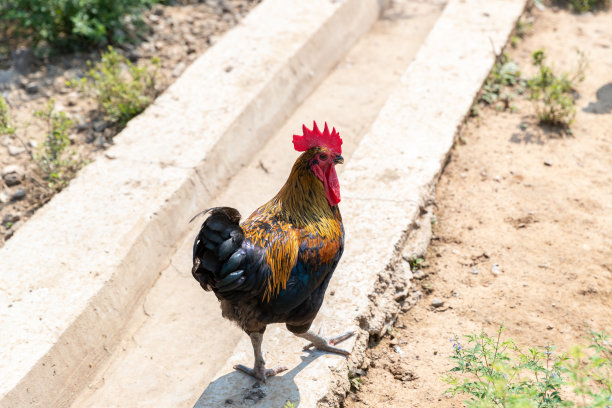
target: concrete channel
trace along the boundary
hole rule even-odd
[[[198,123],[199,129],[212,129],[220,135],[217,144],[196,142],[192,148],[202,148],[205,154],[175,147],[197,139],[196,128],[186,130],[190,137],[165,145],[146,146],[128,133],[102,166],[107,173],[129,151],[139,150],[139,154],[122,164],[148,163],[126,180],[136,191],[153,177],[160,179],[162,205],[141,207],[142,214],[128,211],[128,216],[138,217],[116,242],[105,236],[108,260],[100,261],[105,274],[102,287],[86,286],[90,294],[68,318],[49,323],[37,334],[37,322],[16,322],[21,315],[0,315],[26,336],[11,335],[0,350],[6,354],[33,350],[28,363],[13,357],[1,363],[0,406],[117,407],[204,407],[237,406],[282,407],[288,400],[300,407],[337,407],[348,389],[348,365],[360,365],[368,336],[379,332],[397,311],[396,295],[408,291],[410,274],[401,263],[399,253],[415,233],[414,224],[428,204],[456,132],[525,5],[524,0],[396,0],[377,18],[384,2],[346,1],[315,1],[303,11],[310,21],[323,21],[314,29],[301,24],[309,39],[292,46],[289,62],[275,61],[282,79],[267,93],[256,87],[255,66],[249,67],[231,91],[247,87],[247,108],[234,109],[238,96],[232,95],[222,102],[229,107],[211,106],[189,114],[207,116]],[[314,327],[324,327],[326,335],[355,328],[360,334],[343,345],[353,351],[348,363],[345,358],[318,352],[301,352],[302,342],[277,325],[267,331],[263,343],[269,365],[289,365],[289,371],[261,385],[231,369],[233,363],[253,361],[248,337],[222,318],[214,295],[203,292],[190,276],[192,238],[198,226],[186,222],[197,210],[219,204],[237,207],[244,216],[274,195],[285,180],[297,155],[291,148],[291,135],[313,119],[331,123],[341,132],[346,165],[339,175],[343,196],[341,207],[347,230],[346,250]],[[267,0],[250,14],[238,35],[233,29],[214,49],[248,37],[248,30],[289,10],[280,0]],[[19,308],[22,295],[31,306],[33,290],[45,302],[44,279],[33,285],[19,282],[19,290],[11,289],[12,280],[0,274],[0,301]],[[128,132],[140,125],[152,132],[158,120],[180,117],[180,103],[170,115],[161,113],[164,99],[127,128]],[[138,288],[121,276],[136,271],[141,267],[149,270]],[[16,279],[19,262],[0,258],[0,269]],[[26,225],[11,241],[24,243],[37,234]],[[188,80],[163,97],[180,101]],[[256,36],[254,41],[283,32],[282,27]],[[224,63],[236,64],[235,57],[216,51]],[[294,74],[284,90],[282,76],[285,68]],[[253,65],[270,67],[265,58],[254,55]],[[95,275],[96,271],[65,266],[71,272]],[[157,168],[179,168],[180,174],[158,172]],[[278,72],[263,73],[259,81],[270,81]],[[3,258],[13,248],[10,241],[0,253]],[[35,332],[39,339],[34,346],[26,337]],[[131,245],[132,251],[116,251],[116,246]],[[65,243],[69,249],[79,246],[74,238]],[[223,124],[214,125],[215,112],[222,116]],[[312,53],[317,56],[313,66],[305,62]],[[61,217],[51,209],[45,217]],[[173,191],[172,182],[186,187]],[[44,222],[45,213],[32,221]],[[197,77],[196,68],[191,68],[192,80]],[[33,308],[35,316],[48,317]],[[70,282],[74,291],[80,282]],[[260,141],[243,140],[247,135]]]

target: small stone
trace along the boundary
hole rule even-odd
[[[500,176],[495,176],[494,179],[494,181],[499,182],[500,182],[501,179]]]
[[[496,263],[494,263],[491,268],[491,272],[495,275],[499,275],[502,271],[502,268],[500,264]]]
[[[7,147],[11,145],[13,142],[12,138],[7,135],[5,136],[3,136],[0,140],[0,145]]]
[[[106,140],[103,134],[99,134],[96,138],[94,144],[96,146],[102,148],[105,146],[106,142]]]
[[[427,275],[427,273],[419,269],[413,272],[413,277],[418,280],[420,280],[424,279]]]
[[[36,94],[39,90],[39,84],[35,82],[30,82],[25,85],[25,91],[29,94]]]
[[[26,74],[30,72],[35,61],[35,57],[34,53],[32,49],[27,47],[19,47],[11,53],[12,65],[12,69],[21,74]]]
[[[114,160],[118,157],[117,156],[109,152],[105,152],[104,156],[108,159],[110,160]],[[329,294],[332,295],[333,297],[333,294]]]
[[[543,263],[542,263],[538,265],[539,268],[546,269],[550,268],[550,264],[547,262]]]
[[[444,301],[438,298],[434,298],[431,303],[432,306],[436,308],[438,308],[444,305]]]
[[[101,132],[108,127],[108,122],[102,119],[96,119],[92,124],[93,130],[97,132]]]
[[[7,239],[11,238],[16,231],[24,224],[24,221],[21,220],[12,225],[5,237],[5,239]]]
[[[474,267],[475,268],[472,268],[470,272],[473,274],[477,275],[479,273],[478,268]]]
[[[172,72],[172,76],[175,77],[176,77],[180,76],[185,69],[186,66],[184,62],[179,62],[174,68]]]
[[[20,214],[9,214],[11,213],[7,214],[3,217],[2,224],[6,225],[6,224],[10,223],[13,224],[18,221],[20,220]]]
[[[550,160],[546,160],[542,163],[546,166],[550,166],[548,167],[552,166],[552,162]]]
[[[0,203],[3,204],[8,203],[10,200],[10,198],[8,194],[4,191],[0,191]]]
[[[72,92],[70,92],[67,96],[67,105],[71,107],[77,105],[79,98],[80,97],[78,92],[74,91]]]
[[[10,156],[17,156],[25,152],[25,148],[19,146],[15,146],[11,145],[9,146],[8,147],[8,151]]]
[[[552,325],[548,325],[547,328],[547,330],[552,330],[554,327]]]
[[[11,196],[11,201],[18,201],[23,199],[24,197],[25,199],[26,194],[25,190],[22,188],[18,188]]]
[[[2,177],[7,186],[13,186],[21,183],[24,176],[23,170],[19,166],[15,165],[10,165],[5,167],[2,171]]]
[[[75,113],[73,116],[73,119],[76,124],[77,131],[83,131],[88,129],[89,127],[87,121],[83,115],[79,113]]]
[[[38,142],[35,140],[31,139],[28,141],[28,145],[32,148],[34,149],[38,148]]]

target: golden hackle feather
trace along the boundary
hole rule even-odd
[[[336,206],[333,210],[327,201],[323,185],[308,167],[310,159],[325,148],[306,151],[297,160],[286,183],[274,198],[254,212],[242,225],[246,238],[266,250],[266,261],[271,270],[263,297],[263,301],[268,301],[286,287],[291,271],[297,263],[300,244],[303,240],[324,241],[335,244],[322,247],[323,252],[319,254],[324,262],[334,256],[339,247],[342,233],[340,225],[340,215]]]

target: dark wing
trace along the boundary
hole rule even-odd
[[[278,236],[289,236],[293,234],[280,231],[265,222],[247,222],[247,235],[240,225],[240,215],[237,210],[227,207],[217,207],[204,212],[210,214],[203,224],[195,240],[193,250],[193,276],[205,290],[212,290],[219,299],[234,300],[255,297],[260,300],[269,299],[272,289],[276,287],[279,273],[275,272],[279,267],[279,259],[295,259],[297,255],[297,246],[295,250],[296,254],[292,257],[286,257],[284,247],[280,243],[284,241]],[[283,261],[281,267],[290,271],[293,265],[285,265]]]

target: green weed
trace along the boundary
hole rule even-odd
[[[529,34],[533,31],[533,23],[532,21],[521,18],[517,23],[513,34],[510,39],[510,43],[513,48],[517,47],[521,39],[523,39]]]
[[[424,263],[424,259],[420,257],[412,256],[409,260],[410,267],[412,271],[419,269],[422,265]]]
[[[590,355],[587,355],[582,347],[575,347],[568,353],[556,354],[553,346],[527,348],[527,351],[521,350],[512,339],[502,340],[503,325],[493,338],[483,332],[465,336],[466,342],[462,343],[458,336],[451,339],[454,353],[451,357],[455,365],[442,380],[452,386],[445,392],[452,395],[463,394],[471,398],[464,403],[469,407],[483,407],[532,408],[573,407],[606,408],[612,404],[611,382],[612,362],[609,343],[604,333],[591,333]],[[568,395],[569,399],[562,398],[562,389],[566,392],[569,386],[573,387],[573,395]]]
[[[580,13],[609,8],[612,3],[612,0],[566,0],[569,8],[574,11]]]
[[[109,46],[107,52],[103,53],[99,62],[95,64],[88,62],[90,68],[85,77],[81,79],[79,83],[82,89],[93,94],[106,117],[121,128],[125,126],[129,120],[143,111],[154,99],[157,95],[156,83],[157,69],[160,64],[159,58],[153,58],[150,65],[139,66],[132,63],[125,57],[117,52],[114,48]]]
[[[15,132],[15,128],[11,124],[11,120],[9,114],[9,108],[7,103],[1,94],[0,96],[0,135],[8,134],[12,134]]]
[[[556,74],[551,67],[545,63],[546,56],[543,50],[536,50],[532,55],[532,63],[539,69],[535,76],[527,81],[527,86],[529,90],[529,97],[534,103],[537,117],[541,123],[560,127],[567,130],[571,127],[575,117],[575,86],[584,79],[584,72],[586,68],[586,61],[582,53],[578,69],[574,74]]]
[[[47,187],[52,190],[59,191],[65,187],[84,163],[77,155],[75,151],[69,148],[71,144],[68,133],[73,123],[64,112],[55,112],[54,109],[55,104],[53,99],[50,99],[45,108],[34,113],[35,116],[44,120],[47,126],[47,131],[43,142],[39,148],[33,155],[34,161],[42,172],[43,177],[48,182]]]
[[[140,16],[144,10],[154,4],[158,0],[0,0],[0,30],[4,31],[12,37],[18,37],[30,41],[32,46],[37,47],[44,44],[60,49],[70,49],[101,45],[109,43],[119,44],[127,41],[145,27]]]
[[[568,354],[568,358],[565,363],[566,371],[569,385],[571,385],[574,393],[581,402],[577,406],[584,407],[604,407],[609,408],[612,404],[612,348],[607,334],[589,331],[589,335],[590,345],[586,347],[582,346],[576,346],[571,348]]]
[[[525,89],[525,82],[521,77],[521,72],[516,62],[508,58],[507,54],[503,54],[497,62],[485,82],[481,91],[477,102],[472,108],[472,116],[478,116],[478,104],[494,106],[498,110],[515,109],[510,103],[518,94],[522,94]]]
[[[283,408],[296,408],[297,406],[294,401],[287,400],[283,406]]]

